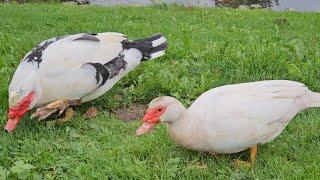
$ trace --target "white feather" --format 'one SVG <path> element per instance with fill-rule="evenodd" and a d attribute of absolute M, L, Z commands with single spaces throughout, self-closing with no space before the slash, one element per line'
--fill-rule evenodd
<path fill-rule="evenodd" d="M 182 117 L 174 121 L 170 121 L 162 117 L 163 121 L 168 121 L 170 136 L 178 143 L 190 149 L 215 152 L 220 153 L 236 153 L 259 144 L 270 142 L 280 134 L 297 113 L 309 107 L 320 107 L 320 94 L 311 91 L 303 84 L 298 82 L 282 80 L 276 80 L 272 81 L 265 81 L 228 85 L 212 89 L 204 93 L 186 110 L 178 101 L 175 103 L 170 102 L 166 111 L 173 113 L 178 109 L 179 111 L 175 116 L 169 115 L 172 117 Z M 156 106 L 155 102 L 161 105 L 161 100 L 157 101 L 153 100 L 150 104 L 152 108 Z"/>
<path fill-rule="evenodd" d="M 89 62 L 104 64 L 118 56 L 122 49 L 123 51 L 121 42 L 125 39 L 124 35 L 119 33 L 100 33 L 95 36 L 99 38 L 100 42 L 84 41 L 73 41 L 84 34 L 79 34 L 71 35 L 53 43 L 46 48 L 42 53 L 42 60 L 38 67 L 38 63 L 25 61 L 21 62 L 14 75 L 9 87 L 9 93 L 22 90 L 27 91 L 38 88 L 41 93 L 41 97 L 38 98 L 35 106 L 39 106 L 56 100 L 60 98 L 76 99 L 92 93 L 97 90 L 97 83 L 95 78 L 96 72 L 94 68 L 86 67 L 81 67 L 85 64 Z M 11 104 L 15 104 L 16 93 L 10 93 L 12 94 Z M 21 93 L 19 99 L 20 99 L 27 94 Z M 33 78 L 39 78 L 39 81 L 38 81 Z M 42 41 L 39 45 L 44 44 Z"/>
<path fill-rule="evenodd" d="M 41 52 L 42 56 L 36 58 L 42 58 L 40 63 L 34 61 L 30 62 L 25 59 L 32 51 L 27 54 L 15 73 L 9 87 L 9 101 L 11 105 L 15 104 L 29 92 L 35 89 L 36 93 L 35 101 L 32 102 L 32 106 L 40 106 L 62 98 L 69 99 L 77 99 L 82 98 L 83 102 L 95 99 L 106 92 L 118 81 L 125 75 L 137 66 L 142 58 L 142 53 L 137 49 L 132 48 L 127 50 L 122 48 L 122 41 L 127 39 L 124 34 L 112 32 L 94 34 L 94 36 L 100 40 L 98 41 L 79 39 L 80 37 L 84 37 L 84 33 L 66 36 L 61 39 L 53 38 L 49 40 L 41 42 L 40 45 L 45 45 L 50 41 L 54 41 Z M 121 54 L 126 62 L 126 69 L 120 69 L 118 73 L 114 76 L 110 77 L 102 77 L 101 73 L 97 74 L 96 69 L 93 65 L 104 65 L 119 56 Z M 155 46 L 165 41 L 165 38 L 162 37 L 151 43 Z M 164 54 L 164 52 L 158 52 L 151 55 L 151 58 L 155 58 Z M 102 86 L 103 78 L 108 78 L 105 83 Z M 99 83 L 96 78 L 99 78 Z"/>
<path fill-rule="evenodd" d="M 161 37 L 153 41 L 152 42 L 152 46 L 155 47 L 156 47 L 162 44 L 163 43 L 165 43 L 167 41 L 166 38 L 165 39 L 162 35 Z"/>
<path fill-rule="evenodd" d="M 152 57 L 149 59 L 153 59 L 163 56 L 165 54 L 165 50 L 161 51 L 159 51 L 150 55 Z"/>

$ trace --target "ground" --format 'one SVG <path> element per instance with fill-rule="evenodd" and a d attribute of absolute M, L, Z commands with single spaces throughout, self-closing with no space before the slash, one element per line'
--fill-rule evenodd
<path fill-rule="evenodd" d="M 94 32 L 113 31 L 125 33 L 131 38 L 141 38 L 161 31 L 168 39 L 169 48 L 166 56 L 143 64 L 123 79 L 108 93 L 96 100 L 76 108 L 77 115 L 71 122 L 60 126 L 37 122 L 29 119 L 31 114 L 27 114 L 13 134 L 0 133 L 0 179 L 8 175 L 10 179 L 22 178 L 35 179 L 59 179 L 69 177 L 84 179 L 118 179 L 122 178 L 149 179 L 205 179 L 317 179 L 320 175 L 320 133 L 320 109 L 311 109 L 300 113 L 276 140 L 259 148 L 257 163 L 250 169 L 236 169 L 231 162 L 236 159 L 244 159 L 249 155 L 245 152 L 233 155 L 209 156 L 205 153 L 187 150 L 172 142 L 164 125 L 159 125 L 153 133 L 138 138 L 133 135 L 142 121 L 120 121 L 114 114 L 119 108 L 136 104 L 146 104 L 158 95 L 171 95 L 182 101 L 187 106 L 204 91 L 225 84 L 267 79 L 289 79 L 303 82 L 315 91 L 320 91 L 320 13 L 273 12 L 269 10 L 196 9 L 173 6 L 160 6 L 144 8 L 105 8 L 101 7 L 36 4 L 33 5 L 0 5 L 0 69 L 1 73 L 0 84 L 0 125 L 4 125 L 6 120 L 8 84 L 21 58 L 33 47 L 43 40 L 56 36 L 81 32 Z M 89 119 L 82 116 L 91 105 L 101 110 L 97 117 Z"/>

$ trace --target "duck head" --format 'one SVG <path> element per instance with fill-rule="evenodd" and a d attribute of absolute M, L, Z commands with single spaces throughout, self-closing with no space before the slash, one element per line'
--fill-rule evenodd
<path fill-rule="evenodd" d="M 166 96 L 156 98 L 149 103 L 148 109 L 144 116 L 142 126 L 136 131 L 136 135 L 139 136 L 146 133 L 151 131 L 154 127 L 156 125 L 160 123 L 173 123 L 181 118 L 183 114 L 186 110 L 184 106 L 176 99 L 172 97 Z"/>
<path fill-rule="evenodd" d="M 32 102 L 34 102 L 35 92 L 30 92 L 25 95 L 19 91 L 14 91 L 9 93 L 9 102 L 8 119 L 6 124 L 4 128 L 6 132 L 12 132 L 15 128 L 19 122 L 20 120 L 28 110 L 32 108 L 33 104 Z"/>

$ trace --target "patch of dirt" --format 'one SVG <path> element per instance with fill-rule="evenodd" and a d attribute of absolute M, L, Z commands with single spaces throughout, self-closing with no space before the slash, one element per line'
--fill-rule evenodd
<path fill-rule="evenodd" d="M 114 110 L 113 113 L 117 118 L 124 121 L 129 121 L 140 120 L 144 117 L 143 116 L 147 109 L 147 105 L 143 104 L 139 104 L 138 103 L 134 104 L 131 104 L 133 105 L 123 107 L 119 107 L 119 108 Z"/>

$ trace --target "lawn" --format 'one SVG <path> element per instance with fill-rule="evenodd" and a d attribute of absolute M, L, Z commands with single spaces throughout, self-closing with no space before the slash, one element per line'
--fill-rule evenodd
<path fill-rule="evenodd" d="M 231 162 L 236 159 L 244 159 L 249 155 L 245 152 L 239 154 L 214 157 L 204 153 L 187 150 L 172 142 L 164 125 L 157 127 L 154 133 L 138 138 L 133 134 L 142 122 L 137 121 L 123 122 L 116 118 L 111 111 L 125 105 L 131 106 L 135 103 L 147 103 L 154 98 L 161 95 L 175 96 L 187 106 L 203 92 L 211 88 L 226 84 L 268 79 L 289 79 L 303 82 L 315 91 L 320 91 L 320 13 L 273 12 L 268 10 L 196 9 L 173 6 L 160 6 L 144 8 L 107 8 L 99 7 L 37 4 L 39 5 L 0 5 L 0 100 L 0 123 L 3 127 L 6 120 L 8 84 L 21 58 L 33 47 L 43 40 L 56 36 L 81 32 L 96 32 L 113 31 L 125 33 L 132 39 L 145 37 L 161 31 L 167 38 L 169 42 L 167 55 L 154 61 L 144 63 L 119 82 L 113 89 L 98 99 L 76 108 L 77 116 L 70 122 L 61 126 L 57 126 L 30 120 L 28 113 L 12 135 L 0 130 L 0 180 L 7 176 L 11 179 L 21 178 L 36 179 L 65 179 L 69 177 L 81 179 L 197 179 L 318 179 L 320 175 L 320 110 L 312 109 L 300 113 L 276 140 L 259 148 L 258 159 L 254 167 L 247 169 L 236 169 Z M 83 117 L 83 113 L 93 105 L 102 111 L 97 117 L 89 120 Z"/>

